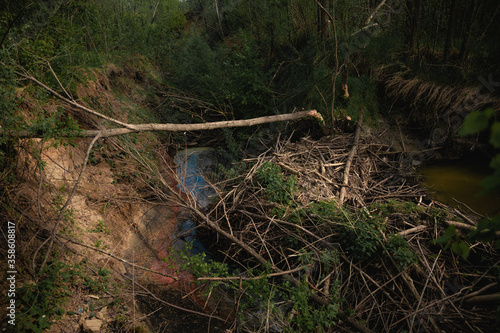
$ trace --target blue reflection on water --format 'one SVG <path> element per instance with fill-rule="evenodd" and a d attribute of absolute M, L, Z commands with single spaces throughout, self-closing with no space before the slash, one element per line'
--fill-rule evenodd
<path fill-rule="evenodd" d="M 178 188 L 185 193 L 190 193 L 192 197 L 196 200 L 200 208 L 204 208 L 210 203 L 211 199 L 216 193 L 212 187 L 208 183 L 205 179 L 204 174 L 210 169 L 216 165 L 217 161 L 214 150 L 209 148 L 191 148 L 180 152 L 175 156 L 174 161 L 177 166 L 177 174 L 179 181 Z M 178 236 L 175 246 L 177 248 L 184 248 L 185 242 L 191 242 L 193 246 L 190 252 L 193 255 L 205 252 L 209 256 L 205 247 L 199 241 L 197 237 L 196 224 L 190 220 L 179 221 L 177 230 Z"/>

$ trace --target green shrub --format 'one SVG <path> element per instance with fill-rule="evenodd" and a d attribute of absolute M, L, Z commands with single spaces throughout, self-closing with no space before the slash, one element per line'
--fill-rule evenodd
<path fill-rule="evenodd" d="M 209 259 L 207 259 L 205 251 L 200 253 L 192 255 L 190 252 L 193 248 L 193 244 L 189 242 L 186 242 L 186 246 L 184 251 L 180 251 L 179 254 L 180 259 L 184 262 L 181 266 L 182 269 L 190 271 L 195 277 L 223 276 L 228 276 L 228 267 L 226 263 L 223 263 Z"/>
<path fill-rule="evenodd" d="M 322 331 L 318 329 L 323 327 L 327 332 L 329 327 L 334 326 L 337 319 L 338 310 L 340 306 L 341 300 L 338 299 L 335 294 L 339 287 L 338 281 L 335 281 L 332 289 L 333 293 L 333 300 L 331 304 L 315 307 L 310 302 L 310 291 L 306 282 L 301 283 L 298 288 L 290 288 L 290 300 L 293 305 L 293 309 L 296 313 L 291 322 L 292 324 L 297 326 L 294 331 L 305 332 L 315 332 Z"/>
<path fill-rule="evenodd" d="M 54 321 L 60 318 L 65 312 L 64 308 L 69 298 L 74 293 L 69 289 L 76 284 L 81 282 L 84 288 L 92 292 L 107 291 L 109 287 L 110 271 L 103 269 L 99 269 L 97 277 L 90 276 L 85 272 L 80 264 L 69 265 L 59 261 L 55 261 L 43 267 L 37 275 L 37 282 L 24 284 L 18 291 L 19 299 L 19 320 L 15 322 L 19 332 L 42 332 L 50 327 Z"/>
<path fill-rule="evenodd" d="M 410 248 L 408 243 L 403 237 L 398 234 L 389 235 L 385 245 L 382 233 L 385 229 L 385 218 L 396 212 L 403 212 L 407 214 L 423 213 L 422 208 L 410 202 L 405 202 L 401 203 L 392 200 L 384 203 L 375 204 L 370 207 L 379 214 L 370 214 L 364 210 L 353 212 L 347 210 L 339 207 L 336 201 L 312 203 L 305 209 L 292 212 L 290 216 L 306 216 L 314 220 L 315 224 L 322 223 L 322 228 L 328 227 L 332 228 L 332 233 L 339 233 L 338 241 L 342 246 L 343 249 L 348 251 L 354 260 L 365 260 L 374 258 L 376 255 L 385 253 L 389 255 L 393 258 L 400 269 L 404 269 L 417 261 L 418 257 Z M 291 220 L 288 215 L 286 219 Z M 387 252 L 384 251 L 384 246 Z"/>
<path fill-rule="evenodd" d="M 340 240 L 343 248 L 351 253 L 354 259 L 361 260 L 371 259 L 375 254 L 380 253 L 382 242 L 382 236 L 377 227 L 379 222 L 363 218 L 358 218 L 351 224 L 346 224 Z"/>
<path fill-rule="evenodd" d="M 264 162 L 257 172 L 257 179 L 264 189 L 264 194 L 267 200 L 271 202 L 287 205 L 290 205 L 293 201 L 294 195 L 297 190 L 297 179 L 295 175 L 285 177 L 282 172 L 281 168 L 269 162 Z"/>
<path fill-rule="evenodd" d="M 391 257 L 396 263 L 400 269 L 404 270 L 409 266 L 413 264 L 418 262 L 418 258 L 417 254 L 410 249 L 408 243 L 401 235 L 397 234 L 393 234 L 388 237 L 388 242 L 386 246 L 388 253 Z"/>

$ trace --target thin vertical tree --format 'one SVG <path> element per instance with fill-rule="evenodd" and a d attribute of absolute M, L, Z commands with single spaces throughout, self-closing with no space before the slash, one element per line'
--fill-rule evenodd
<path fill-rule="evenodd" d="M 468 9 L 467 12 L 469 14 L 469 18 L 467 24 L 464 24 L 464 28 L 467 27 L 467 30 L 464 32 L 460 51 L 459 56 L 460 61 L 463 62 L 467 56 L 467 51 L 471 35 L 475 26 L 475 21 L 477 14 L 477 10 L 479 6 L 476 6 L 477 2 L 477 0 L 473 0 L 470 4 Z"/>
<path fill-rule="evenodd" d="M 443 53 L 443 61 L 445 62 L 447 61 L 450 54 L 450 50 L 452 45 L 453 31 L 454 26 L 455 22 L 456 6 L 457 2 L 456 0 L 452 0 L 450 8 L 449 15 L 447 30 L 445 43 Z"/>
<path fill-rule="evenodd" d="M 418 33 L 420 12 L 421 2 L 420 0 L 406 0 L 406 8 L 407 12 L 406 17 L 404 34 L 405 42 L 405 46 L 407 51 L 409 55 L 413 55 L 415 48 L 415 42 Z"/>

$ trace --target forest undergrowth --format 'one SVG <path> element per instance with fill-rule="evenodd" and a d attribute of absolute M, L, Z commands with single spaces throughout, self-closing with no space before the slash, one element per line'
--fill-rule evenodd
<path fill-rule="evenodd" d="M 423 332 L 444 330 L 477 331 L 491 332 L 493 318 L 499 318 L 494 299 L 498 294 L 498 252 L 492 244 L 472 242 L 467 237 L 480 218 L 432 200 L 420 187 L 410 166 L 401 166 L 401 156 L 371 136 L 363 135 L 353 162 L 344 203 L 340 204 L 338 199 L 353 138 L 353 134 L 325 137 L 318 141 L 305 138 L 298 142 L 281 141 L 268 153 L 247 160 L 222 173 L 226 176 L 213 185 L 219 194 L 211 207 L 198 216 L 200 225 L 214 230 L 211 251 L 220 251 L 220 257 L 230 268 L 231 274 L 222 276 L 208 272 L 198 275 L 200 284 L 212 283 L 214 288 L 234 293 L 239 311 L 234 328 L 242 326 L 252 331 L 317 331 L 332 332 L 342 329 L 364 331 L 404 331 Z M 267 313 L 258 320 L 247 318 L 248 307 Z"/>

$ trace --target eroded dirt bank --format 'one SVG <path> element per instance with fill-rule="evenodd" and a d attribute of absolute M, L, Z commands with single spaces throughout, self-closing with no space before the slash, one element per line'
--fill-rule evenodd
<path fill-rule="evenodd" d="M 3 214 L 6 220 L 16 216 L 18 265 L 20 293 L 36 299 L 38 293 L 48 291 L 31 287 L 41 284 L 49 276 L 56 276 L 50 288 L 69 290 L 62 297 L 49 295 L 45 303 L 38 302 L 36 306 L 19 300 L 20 318 L 34 327 L 48 328 L 52 332 L 76 332 L 80 330 L 100 332 L 127 332 L 142 327 L 147 330 L 171 332 L 182 330 L 188 321 L 190 331 L 207 331 L 208 319 L 192 314 L 188 319 L 184 307 L 198 313 L 204 304 L 193 292 L 193 277 L 173 262 L 165 260 L 172 256 L 172 241 L 176 234 L 176 223 L 181 209 L 178 199 L 183 197 L 176 187 L 175 166 L 169 154 L 173 149 L 152 133 L 98 140 L 86 156 L 91 139 L 72 139 L 70 146 L 53 139 L 23 139 L 14 145 L 16 167 L 2 174 L 3 186 L 3 203 L 12 210 Z M 152 97 L 144 90 L 154 84 L 154 78 L 148 81 L 147 77 L 155 74 L 147 69 L 118 68 L 110 65 L 102 70 L 91 70 L 80 74 L 86 79 L 76 89 L 75 100 L 88 101 L 91 107 L 98 107 L 113 118 L 133 122 L 149 122 L 147 109 Z M 56 112 L 60 101 L 50 99 L 46 104 L 39 104 L 27 90 L 18 90 L 19 98 L 23 100 L 22 111 L 27 118 L 36 117 L 36 111 Z M 103 120 L 65 105 L 63 110 L 77 120 L 83 128 L 103 128 Z M 46 313 L 52 322 L 44 324 L 40 312 Z M 160 313 L 166 308 L 176 317 L 169 320 L 167 315 Z M 154 304 L 154 296 L 162 301 Z M 30 307 L 36 308 L 37 312 L 29 312 Z M 57 309 L 57 314 L 50 312 L 50 308 Z M 6 318 L 3 305 L 1 317 Z M 181 297 L 191 292 L 191 297 Z M 145 302 L 137 302 L 141 296 Z M 176 311 L 171 305 L 179 307 Z"/>

